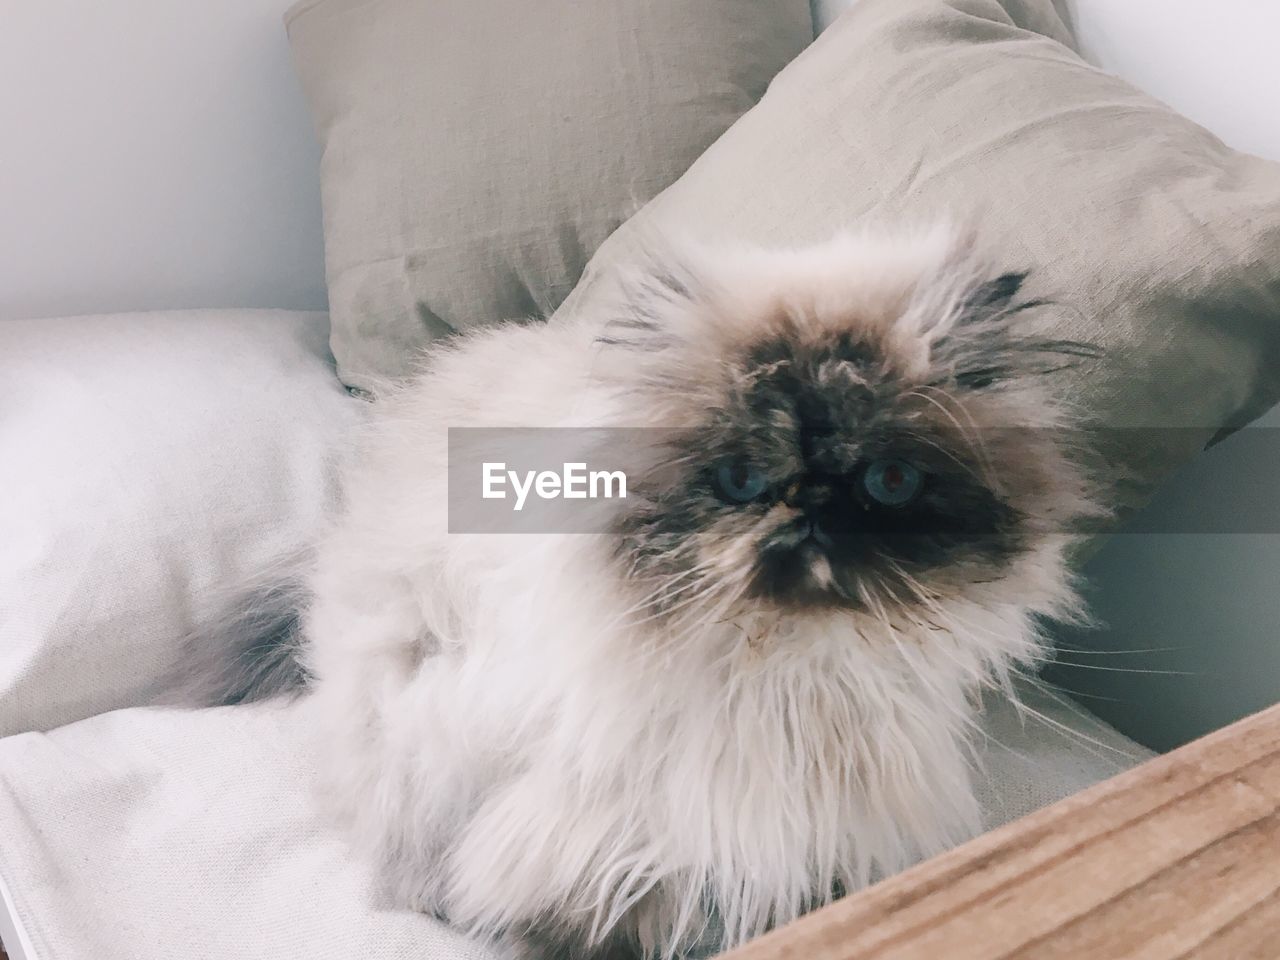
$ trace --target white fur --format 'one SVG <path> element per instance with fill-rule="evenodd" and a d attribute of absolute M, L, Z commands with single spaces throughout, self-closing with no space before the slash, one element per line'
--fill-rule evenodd
<path fill-rule="evenodd" d="M 836 884 L 852 889 L 967 838 L 980 827 L 967 750 L 976 691 L 1038 654 L 1037 615 L 1062 615 L 1074 603 L 1062 554 L 1065 537 L 1045 537 L 998 581 L 941 594 L 917 617 L 901 618 L 876 609 L 781 619 L 766 613 L 726 619 L 682 618 L 676 637 L 665 622 L 627 614 L 610 538 L 600 535 L 448 535 L 445 430 L 451 426 L 613 426 L 641 422 L 606 366 L 597 342 L 599 323 L 585 318 L 552 326 L 505 326 L 475 336 L 434 358 L 428 377 L 386 399 L 360 468 L 348 479 L 348 510 L 320 553 L 306 625 L 308 663 L 327 731 L 330 796 L 403 901 L 487 936 L 519 935 L 527 927 L 574 930 L 587 943 L 618 934 L 653 956 L 672 957 L 701 941 L 718 947 L 735 945 L 827 899 Z M 927 345 L 917 284 L 942 269 L 946 246 L 933 238 L 889 247 L 851 238 L 827 249 L 749 262 L 740 291 L 744 311 L 770 299 L 769 277 L 800 273 L 825 312 L 859 302 L 876 323 L 912 325 L 892 334 Z M 846 277 L 850 262 L 871 264 L 862 276 Z M 711 912 L 723 923 L 723 934 L 706 932 Z M 954 308 L 943 292 L 937 322 Z"/>

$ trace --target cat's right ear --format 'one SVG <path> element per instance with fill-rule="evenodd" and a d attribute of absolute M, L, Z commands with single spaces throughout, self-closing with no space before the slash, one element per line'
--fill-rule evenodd
<path fill-rule="evenodd" d="M 621 270 L 617 278 L 616 294 L 597 341 L 607 344 L 643 350 L 662 350 L 673 346 L 690 332 L 690 312 L 705 302 L 706 294 L 691 252 L 686 254 L 669 244 L 661 253 L 650 247 L 640 259 Z"/>

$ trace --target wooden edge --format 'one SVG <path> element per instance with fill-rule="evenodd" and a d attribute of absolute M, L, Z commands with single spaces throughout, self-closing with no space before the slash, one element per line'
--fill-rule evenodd
<path fill-rule="evenodd" d="M 1061 801 L 813 913 L 722 956 L 728 960 L 1038 960 L 1093 958 L 1276 960 L 1280 953 L 1280 704 Z"/>

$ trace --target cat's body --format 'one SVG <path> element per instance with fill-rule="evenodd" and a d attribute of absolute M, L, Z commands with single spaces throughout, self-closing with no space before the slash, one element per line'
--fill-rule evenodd
<path fill-rule="evenodd" d="M 386 398 L 347 488 L 345 514 L 320 547 L 303 622 L 303 656 L 327 744 L 328 793 L 399 899 L 541 959 L 676 955 L 696 944 L 728 946 L 970 835 L 980 826 L 967 752 L 976 691 L 1039 655 L 1038 617 L 1066 615 L 1075 604 L 1063 558 L 1065 523 L 1089 511 L 1078 472 L 1060 454 L 1061 416 L 1039 384 L 1045 356 L 1063 347 L 1024 336 L 1013 300 L 1019 278 L 982 276 L 951 235 L 939 231 L 896 240 L 846 238 L 807 252 L 736 254 L 641 274 L 618 301 L 618 313 L 549 325 L 496 327 L 437 352 L 418 381 Z M 647 427 L 655 438 L 627 500 L 602 506 L 602 534 L 449 534 L 448 427 Z"/>

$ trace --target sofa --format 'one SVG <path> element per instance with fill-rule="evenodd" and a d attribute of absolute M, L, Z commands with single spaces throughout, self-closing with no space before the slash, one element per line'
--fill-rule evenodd
<path fill-rule="evenodd" d="M 315 150 L 278 28 L 279 2 L 236 0 L 196 13 L 137 1 L 139 21 L 58 1 L 25 11 L 0 47 L 0 118 L 21 136 L 0 247 L 16 271 L 0 275 L 0 468 L 6 477 L 0 552 L 0 939 L 11 960 L 348 957 L 480 960 L 493 954 L 434 919 L 396 908 L 313 802 L 315 742 L 309 700 L 187 711 L 150 706 L 179 640 L 226 584 L 307 543 L 336 505 L 335 471 L 369 407 L 340 382 L 329 346 Z M 1246 531 L 1175 542 L 1156 534 L 1115 537 L 1089 564 L 1108 629 L 1074 633 L 1063 647 L 1081 652 L 1044 681 L 1027 683 L 1018 705 L 994 693 L 985 697 L 974 771 L 989 829 L 1103 780 L 1167 748 L 1280 698 L 1280 655 L 1267 646 L 1275 577 L 1239 573 L 1280 568 L 1276 538 Z M 1264 102 L 1238 97 L 1240 89 L 1278 79 L 1267 57 L 1239 53 L 1280 25 L 1280 15 L 1238 0 L 1235 19 L 1182 2 L 1075 0 L 1064 4 L 1086 55 L 1172 104 L 1238 148 L 1280 159 L 1280 130 Z M 1226 440 L 1161 493 L 1164 498 L 1227 497 L 1273 455 Z M 1191 583 L 1210 611 L 1229 602 L 1231 635 L 1215 637 L 1216 677 L 1160 687 L 1190 661 L 1204 664 L 1203 617 L 1190 626 L 1164 620 L 1155 643 L 1146 625 Z M 3 70 L 47 71 L 106 38 L 119 41 L 96 77 L 28 92 Z M 815 29 L 824 29 L 851 0 L 814 0 Z M 107 129 L 91 98 L 135 105 Z M 81 147 L 103 154 L 90 173 Z M 1166 570 L 1154 584 L 1140 570 Z M 1135 672 L 1098 670 L 1119 663 Z"/>

